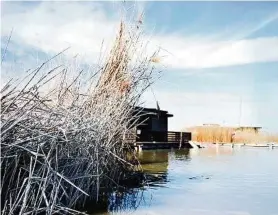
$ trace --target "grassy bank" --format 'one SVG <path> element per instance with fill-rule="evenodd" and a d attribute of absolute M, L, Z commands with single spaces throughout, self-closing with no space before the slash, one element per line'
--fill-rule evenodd
<path fill-rule="evenodd" d="M 119 182 L 135 169 L 127 158 L 124 136 L 126 132 L 135 126 L 140 113 L 136 116 L 132 115 L 134 106 L 138 105 L 140 97 L 153 81 L 154 70 L 152 58 L 157 55 L 147 56 L 141 56 L 140 53 L 144 53 L 144 45 L 141 40 L 142 32 L 140 26 L 141 22 L 128 25 L 121 22 L 119 31 L 113 47 L 102 65 L 98 65 L 96 71 L 85 75 L 87 70 L 73 71 L 73 67 L 62 62 L 54 66 L 52 61 L 65 53 L 63 51 L 27 73 L 25 78 L 19 80 L 11 79 L 1 90 L 1 214 L 81 214 L 74 208 L 81 208 L 89 198 L 98 201 L 101 188 L 108 188 L 118 186 Z M 89 77 L 86 81 L 83 77 Z"/>

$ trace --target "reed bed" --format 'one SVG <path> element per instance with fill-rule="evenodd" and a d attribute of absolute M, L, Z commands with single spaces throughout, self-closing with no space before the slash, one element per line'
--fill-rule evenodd
<path fill-rule="evenodd" d="M 192 138 L 194 141 L 203 142 L 231 142 L 232 140 L 232 135 L 235 129 L 227 127 L 211 126 L 197 126 L 189 129 L 192 133 Z"/>
<path fill-rule="evenodd" d="M 265 132 L 255 132 L 252 130 L 248 129 L 238 130 L 237 127 L 231 127 L 211 126 L 197 126 L 186 129 L 191 132 L 192 132 L 192 138 L 194 141 L 203 142 L 225 143 L 256 143 L 271 142 L 278 143 L 278 135 L 274 134 L 270 134 Z"/>
<path fill-rule="evenodd" d="M 101 67 L 94 74 L 89 74 L 90 78 L 84 82 L 84 70 L 79 71 L 72 77 L 71 69 L 65 64 L 56 65 L 45 71 L 45 67 L 59 57 L 63 52 L 46 61 L 37 68 L 26 73 L 26 78 L 19 80 L 10 80 L 1 90 L 1 214 L 82 214 L 75 208 L 81 208 L 89 198 L 98 201 L 101 188 L 105 188 L 117 186 L 120 180 L 135 169 L 127 158 L 125 134 L 137 124 L 140 113 L 134 115 L 133 110 L 140 100 L 141 94 L 154 82 L 155 70 L 152 59 L 157 56 L 157 52 L 148 57 L 142 55 L 146 47 L 142 39 L 142 29 L 137 27 L 141 22 L 128 25 L 121 21 L 119 31 L 113 47 Z"/>
<path fill-rule="evenodd" d="M 237 132 L 235 136 L 233 138 L 233 142 L 236 143 L 278 143 L 278 135 L 268 133 L 264 132 L 260 132 L 256 133 L 252 132 L 242 131 L 241 132 Z"/>

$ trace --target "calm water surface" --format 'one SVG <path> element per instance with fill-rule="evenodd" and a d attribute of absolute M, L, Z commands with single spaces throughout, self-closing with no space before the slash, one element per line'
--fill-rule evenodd
<path fill-rule="evenodd" d="M 223 146 L 218 148 L 213 147 L 197 150 L 156 150 L 140 152 L 139 156 L 145 171 L 151 174 L 149 185 L 141 189 L 132 189 L 123 194 L 119 201 L 112 193 L 110 200 L 109 211 L 101 214 L 123 214 L 172 215 L 172 214 L 191 215 L 278 215 L 278 149 L 258 148 L 232 148 Z"/>

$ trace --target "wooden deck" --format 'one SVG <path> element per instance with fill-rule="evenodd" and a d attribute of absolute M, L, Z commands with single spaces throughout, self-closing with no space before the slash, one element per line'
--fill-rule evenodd
<path fill-rule="evenodd" d="M 265 148 L 277 148 L 278 146 L 278 144 L 270 143 L 260 143 L 256 144 L 252 143 L 245 143 L 241 144 L 236 143 L 232 144 L 228 144 L 232 147 L 250 147 Z M 224 143 L 223 146 L 225 145 Z"/>
<path fill-rule="evenodd" d="M 172 143 L 164 142 L 138 142 L 136 143 L 135 143 L 134 147 L 137 148 L 145 150 L 148 149 L 163 149 L 180 148 L 192 148 L 192 147 L 189 143 L 189 142 L 180 143 L 176 142 L 170 142 Z"/>
<path fill-rule="evenodd" d="M 185 132 L 178 132 L 168 131 L 167 134 L 167 141 L 155 141 L 160 134 L 161 132 L 150 132 L 149 135 L 148 141 L 140 141 L 140 137 L 134 138 L 129 139 L 129 144 L 133 147 L 139 149 L 162 149 L 181 148 L 193 148 L 193 147 L 189 142 L 191 139 L 191 133 Z M 165 131 L 164 133 L 160 135 L 165 135 Z"/>
<path fill-rule="evenodd" d="M 250 147 L 259 148 L 272 148 L 270 149 L 278 148 L 278 143 L 199 143 L 200 145 L 204 145 L 204 146 L 208 145 L 212 145 L 226 147 L 236 148 L 241 147 L 248 147 L 252 148 Z"/>

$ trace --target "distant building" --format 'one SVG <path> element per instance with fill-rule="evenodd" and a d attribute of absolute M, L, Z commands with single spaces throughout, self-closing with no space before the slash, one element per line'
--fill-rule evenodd
<path fill-rule="evenodd" d="M 220 127 L 220 125 L 218 124 L 203 124 L 203 126 L 207 126 L 216 127 Z"/>
<path fill-rule="evenodd" d="M 262 127 L 246 126 L 239 126 L 241 127 L 236 127 L 235 130 L 237 131 L 241 131 L 254 133 L 258 133 L 262 128 Z"/>

